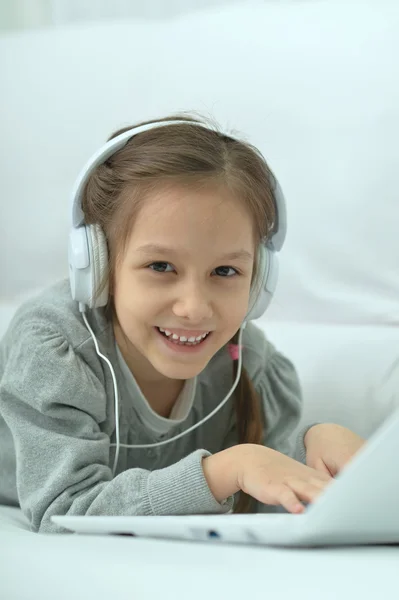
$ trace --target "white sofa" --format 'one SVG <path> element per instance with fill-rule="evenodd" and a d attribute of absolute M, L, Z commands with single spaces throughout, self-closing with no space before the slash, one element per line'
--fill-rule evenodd
<path fill-rule="evenodd" d="M 271 309 L 259 322 L 278 347 L 293 359 L 301 377 L 305 401 L 302 424 L 314 420 L 339 422 L 368 437 L 399 404 L 399 204 L 397 180 L 399 125 L 398 38 L 399 6 L 390 1 L 352 2 L 287 2 L 229 7 L 159 22 L 130 21 L 3 36 L 0 40 L 1 221 L 0 250 L 0 336 L 19 302 L 67 273 L 66 248 L 69 223 L 69 189 L 84 160 L 117 127 L 180 110 L 192 110 L 213 116 L 224 126 L 241 132 L 262 149 L 283 186 L 288 203 L 289 233 L 281 258 L 280 284 Z M 139 540 L 69 536 L 40 536 L 29 532 L 24 516 L 16 509 L 0 507 L 0 597 L 9 600 L 25 598 L 106 598 L 112 593 L 122 598 L 135 597 L 212 598 L 224 592 L 234 599 L 263 590 L 279 597 L 316 598 L 321 585 L 324 598 L 373 597 L 392 583 L 398 556 L 394 549 L 310 553 L 158 543 Z"/>

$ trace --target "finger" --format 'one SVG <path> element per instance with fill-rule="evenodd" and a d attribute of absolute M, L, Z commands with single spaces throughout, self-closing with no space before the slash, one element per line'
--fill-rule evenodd
<path fill-rule="evenodd" d="M 316 462 L 315 469 L 321 473 L 324 473 L 329 476 L 329 478 L 333 477 L 333 474 L 322 459 L 320 457 Z"/>
<path fill-rule="evenodd" d="M 317 477 L 312 477 L 306 480 L 310 483 L 321 490 L 325 489 L 332 481 L 333 479 L 330 475 L 329 477 L 325 479 L 321 479 Z"/>
<path fill-rule="evenodd" d="M 292 478 L 286 483 L 299 499 L 311 503 L 315 501 L 323 491 L 326 485 L 321 486 L 312 484 L 310 481 L 297 478 Z"/>
<path fill-rule="evenodd" d="M 317 463 L 317 467 L 309 467 L 311 470 L 311 476 L 312 480 L 316 480 L 325 484 L 326 483 L 331 482 L 331 481 L 333 477 L 330 471 L 323 461 L 323 467 L 321 464 L 319 469 L 318 467 L 319 463 Z"/>
<path fill-rule="evenodd" d="M 284 484 L 280 485 L 273 485 L 269 487 L 269 495 L 274 499 L 273 504 L 281 505 L 290 513 L 298 514 L 304 512 L 305 508 L 294 491 L 288 486 Z"/>

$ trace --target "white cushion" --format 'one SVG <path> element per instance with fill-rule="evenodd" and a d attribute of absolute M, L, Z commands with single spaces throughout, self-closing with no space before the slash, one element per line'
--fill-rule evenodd
<path fill-rule="evenodd" d="M 5 506 L 0 505 L 0 538 L 2 538 L 5 532 L 25 532 L 32 533 L 30 530 L 30 526 L 26 517 L 22 513 L 21 509 L 15 507 Z"/>
<path fill-rule="evenodd" d="M 300 427 L 315 422 L 334 422 L 345 426 L 365 437 L 370 436 L 395 409 L 399 407 L 399 328 L 323 324 L 263 322 L 257 322 L 280 351 L 288 355 L 296 366 L 303 390 L 304 406 Z"/>

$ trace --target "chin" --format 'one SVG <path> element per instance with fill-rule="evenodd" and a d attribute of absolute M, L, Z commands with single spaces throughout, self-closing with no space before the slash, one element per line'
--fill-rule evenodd
<path fill-rule="evenodd" d="M 152 363 L 155 369 L 160 373 L 166 377 L 170 379 L 183 380 L 194 378 L 202 372 L 206 366 L 208 361 L 204 363 L 198 364 L 176 364 L 176 362 L 167 364 L 167 363 L 163 361 L 159 364 Z"/>
<path fill-rule="evenodd" d="M 169 368 L 166 368 L 165 371 L 166 376 L 172 379 L 179 379 L 184 380 L 194 378 L 202 372 L 206 365 L 197 366 L 196 369 L 194 365 L 188 366 L 183 365 L 179 366 L 174 365 Z"/>

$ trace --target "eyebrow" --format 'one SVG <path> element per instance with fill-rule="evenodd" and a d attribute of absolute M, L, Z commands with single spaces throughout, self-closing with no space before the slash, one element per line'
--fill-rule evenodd
<path fill-rule="evenodd" d="M 136 251 L 146 254 L 171 254 L 178 255 L 178 250 L 173 248 L 160 245 L 158 244 L 150 243 L 141 246 L 136 249 Z M 239 249 L 225 254 L 220 257 L 220 259 L 227 260 L 235 260 L 239 259 L 244 260 L 253 260 L 253 254 L 243 249 Z"/>

